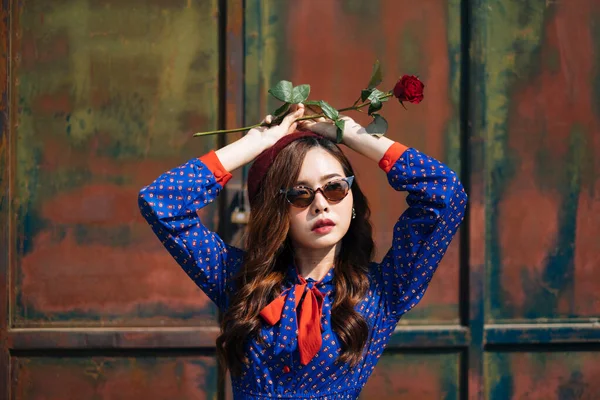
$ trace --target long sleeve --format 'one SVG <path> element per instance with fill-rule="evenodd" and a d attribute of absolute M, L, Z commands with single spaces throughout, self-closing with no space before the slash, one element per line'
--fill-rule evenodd
<path fill-rule="evenodd" d="M 220 237 L 202 224 L 197 212 L 215 199 L 231 176 L 223 167 L 213 151 L 200 158 L 192 160 L 161 175 L 151 184 L 141 189 L 138 202 L 142 214 L 164 246 L 187 274 L 222 311 L 226 306 L 226 292 L 228 281 L 238 270 L 243 257 L 242 251 L 224 243 Z"/>
<path fill-rule="evenodd" d="M 464 217 L 467 200 L 467 196 L 455 172 L 440 162 L 412 148 L 399 152 L 400 145 L 394 144 L 380 162 L 380 167 L 386 172 L 390 184 L 396 191 L 408 191 L 407 202 L 409 207 L 400 217 L 394 227 L 392 246 L 380 264 L 376 265 L 374 272 L 377 287 L 381 292 L 386 312 L 395 320 L 414 307 L 421 299 L 431 279 Z"/>

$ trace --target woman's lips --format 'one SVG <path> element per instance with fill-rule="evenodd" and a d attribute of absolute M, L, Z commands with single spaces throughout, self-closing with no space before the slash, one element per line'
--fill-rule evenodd
<path fill-rule="evenodd" d="M 333 225 L 326 225 L 324 226 L 323 226 L 313 229 L 313 232 L 319 234 L 325 234 L 330 232 L 334 227 Z"/>
<path fill-rule="evenodd" d="M 335 225 L 335 224 L 332 220 L 328 219 L 324 219 L 317 221 L 313 226 L 311 230 L 316 233 L 320 234 L 327 233 L 331 231 Z"/>

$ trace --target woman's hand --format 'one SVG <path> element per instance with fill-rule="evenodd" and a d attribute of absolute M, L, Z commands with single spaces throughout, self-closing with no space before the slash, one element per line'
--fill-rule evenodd
<path fill-rule="evenodd" d="M 298 124 L 297 119 L 304 116 L 304 106 L 301 102 L 300 104 L 295 104 L 290 107 L 290 112 L 282 121 L 279 125 L 267 126 L 263 126 L 249 130 L 246 136 L 250 137 L 264 144 L 265 149 L 271 147 L 281 138 L 296 131 Z M 262 122 L 270 125 L 273 120 L 273 116 L 268 114 Z"/>
<path fill-rule="evenodd" d="M 299 122 L 299 128 L 303 130 L 310 130 L 326 138 L 335 142 L 337 138 L 337 128 L 332 120 L 321 117 L 313 120 L 304 120 Z M 342 116 L 341 119 L 345 121 L 342 143 L 347 145 L 351 139 L 361 133 L 366 133 L 365 128 L 348 116 Z"/>
<path fill-rule="evenodd" d="M 228 171 L 232 171 L 254 160 L 260 153 L 274 145 L 280 138 L 295 131 L 297 127 L 296 119 L 301 118 L 304 114 L 304 104 L 291 105 L 291 111 L 282 121 L 279 125 L 267 126 L 262 126 L 249 130 L 248 133 L 236 141 L 216 151 L 216 153 L 224 168 Z M 270 124 L 274 118 L 269 114 L 262 122 Z"/>
<path fill-rule="evenodd" d="M 380 137 L 369 134 L 365 128 L 348 116 L 341 116 L 345 122 L 343 134 L 342 143 L 355 151 L 376 162 L 378 162 L 389 148 L 394 142 L 385 136 Z M 337 129 L 333 121 L 323 118 L 312 120 L 304 120 L 299 122 L 299 128 L 312 131 L 336 143 L 337 135 Z"/>

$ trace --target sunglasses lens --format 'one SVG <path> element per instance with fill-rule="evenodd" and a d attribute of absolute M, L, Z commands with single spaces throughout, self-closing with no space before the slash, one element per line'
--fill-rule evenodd
<path fill-rule="evenodd" d="M 340 201 L 345 198 L 348 193 L 349 187 L 348 183 L 344 180 L 340 180 L 333 182 L 329 183 L 323 187 L 323 191 L 328 200 L 335 201 Z"/>
<path fill-rule="evenodd" d="M 286 191 L 286 197 L 289 203 L 297 207 L 304 208 L 309 206 L 313 201 L 315 197 L 315 193 L 313 189 L 302 187 L 296 187 Z M 325 185 L 320 189 L 325 197 L 330 201 L 337 202 L 342 200 L 348 195 L 350 184 L 346 179 L 341 179 L 329 183 Z M 353 177 L 348 178 L 352 179 Z"/>
<path fill-rule="evenodd" d="M 305 188 L 292 188 L 287 193 L 287 198 L 290 203 L 297 207 L 306 207 L 311 204 L 314 198 L 313 194 L 309 189 Z"/>

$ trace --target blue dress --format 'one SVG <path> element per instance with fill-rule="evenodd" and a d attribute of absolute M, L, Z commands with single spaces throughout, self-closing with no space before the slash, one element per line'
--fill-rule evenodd
<path fill-rule="evenodd" d="M 291 265 L 283 289 L 287 289 L 282 318 L 272 326 L 266 323 L 261 329 L 262 345 L 252 338 L 246 342 L 245 351 L 250 362 L 243 366 L 242 374 L 232 379 L 234 399 L 356 399 L 372 372 L 400 318 L 420 301 L 438 265 L 463 219 L 467 200 L 463 187 L 455 173 L 442 163 L 410 147 L 394 160 L 383 158 L 379 165 L 386 171 L 389 183 L 396 191 L 407 191 L 408 208 L 400 217 L 395 225 L 392 245 L 381 263 L 370 263 L 370 289 L 356 309 L 366 318 L 370 328 L 370 334 L 359 365 L 352 367 L 336 360 L 341 349 L 336 335 L 331 328 L 331 308 L 335 294 L 333 282 L 334 268 L 319 283 L 307 278 L 307 291 L 315 286 L 323 296 L 321 321 L 322 345 L 314 357 L 305 365 L 300 362 L 294 288 L 302 279 Z M 228 306 L 227 294 L 234 276 L 239 269 L 244 255 L 243 251 L 228 245 L 202 224 L 196 212 L 214 200 L 220 193 L 227 172 L 201 159 L 192 160 L 163 174 L 140 192 L 139 205 L 142 213 L 161 242 L 188 275 L 223 312 Z"/>

